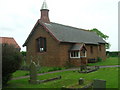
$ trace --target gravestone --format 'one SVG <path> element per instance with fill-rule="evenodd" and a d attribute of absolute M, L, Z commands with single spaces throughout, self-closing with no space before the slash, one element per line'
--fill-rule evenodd
<path fill-rule="evenodd" d="M 84 84 L 84 80 L 85 79 L 81 78 L 79 80 L 79 85 L 80 85 Z"/>
<path fill-rule="evenodd" d="M 80 67 L 80 71 L 86 70 L 87 69 L 86 65 L 81 65 Z"/>
<path fill-rule="evenodd" d="M 93 84 L 93 90 L 98 90 L 96 89 L 102 88 L 102 90 L 105 90 L 106 86 L 106 82 L 107 81 L 103 80 L 94 79 Z"/>
<path fill-rule="evenodd" d="M 36 66 L 35 62 L 31 62 L 30 67 L 30 78 L 29 83 L 32 84 L 38 84 L 39 82 L 37 79 L 37 64 Z"/>

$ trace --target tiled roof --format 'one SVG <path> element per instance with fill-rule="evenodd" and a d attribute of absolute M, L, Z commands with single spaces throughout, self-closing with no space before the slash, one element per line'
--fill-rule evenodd
<path fill-rule="evenodd" d="M 96 33 L 81 29 L 73 27 L 60 24 L 54 23 L 44 23 L 42 22 L 47 28 L 54 36 L 55 37 L 61 42 L 66 42 L 79 43 L 94 44 L 102 43 L 106 43 L 103 39 L 96 34 Z"/>
<path fill-rule="evenodd" d="M 70 51 L 77 51 L 77 50 L 82 50 L 83 47 L 85 47 L 84 44 L 75 44 L 70 48 Z M 86 48 L 85 49 L 86 49 Z"/>
<path fill-rule="evenodd" d="M 20 47 L 14 39 L 15 38 L 9 37 L 0 37 L 0 43 L 2 44 L 6 44 L 4 43 L 11 45 L 11 44 L 15 46 L 16 48 L 20 48 Z"/>
<path fill-rule="evenodd" d="M 29 40 L 29 39 L 34 32 L 34 28 L 39 24 L 43 26 L 44 28 L 48 30 L 53 37 L 60 42 L 76 43 L 82 43 L 89 44 L 93 44 L 106 43 L 104 40 L 95 33 L 93 32 L 91 32 L 87 30 L 82 29 L 73 27 L 60 24 L 51 22 L 49 23 L 45 23 L 40 20 L 39 19 L 33 29 L 29 35 L 27 39 L 23 45 L 23 46 L 27 46 L 26 45 Z"/>

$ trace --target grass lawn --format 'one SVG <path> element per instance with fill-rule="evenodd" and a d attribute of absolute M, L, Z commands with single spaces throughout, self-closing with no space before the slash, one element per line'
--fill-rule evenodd
<path fill-rule="evenodd" d="M 111 57 L 107 58 L 105 61 L 94 63 L 87 64 L 90 66 L 99 65 L 97 66 L 104 65 L 118 65 L 118 57 Z M 56 67 L 41 67 L 39 71 L 37 72 L 40 73 L 48 72 L 53 71 L 66 69 L 63 67 L 64 68 Z M 14 78 L 24 76 L 29 75 L 29 71 L 25 71 L 20 70 L 16 71 L 14 74 L 13 72 L 13 76 Z M 120 64 L 119 63 L 119 65 L 120 65 Z"/>
<path fill-rule="evenodd" d="M 62 67 L 41 67 L 39 71 L 38 69 L 38 73 L 42 73 L 54 71 L 58 70 L 62 70 L 66 68 Z M 14 73 L 13 74 L 13 78 L 24 76 L 25 76 L 29 75 L 29 71 L 18 70 Z"/>
<path fill-rule="evenodd" d="M 105 60 L 100 62 L 94 63 L 90 63 L 87 65 L 92 66 L 97 65 L 98 66 L 111 65 L 120 65 L 120 63 L 118 63 L 118 57 L 110 57 Z"/>
<path fill-rule="evenodd" d="M 29 71 L 26 71 L 18 70 L 14 73 L 13 74 L 13 78 L 24 76 L 28 75 L 29 73 Z"/>
<path fill-rule="evenodd" d="M 97 71 L 91 73 L 85 74 L 80 73 L 71 71 L 58 72 L 53 74 L 54 73 L 49 74 L 45 74 L 45 75 L 38 76 L 38 79 L 41 80 L 50 78 L 55 77 L 59 75 L 63 76 L 62 77 L 62 79 L 48 82 L 35 85 L 29 84 L 28 82 L 29 78 L 22 79 L 16 80 L 12 80 L 8 82 L 9 86 L 8 84 L 7 88 L 61 88 L 63 86 L 67 87 L 69 86 L 76 85 L 74 84 L 78 83 L 78 79 L 81 78 L 83 78 L 88 81 L 92 81 L 94 79 L 99 79 L 106 80 L 107 82 L 107 86 L 105 87 L 110 88 L 118 88 L 118 69 L 117 67 L 114 67 L 110 68 L 102 68 Z"/>

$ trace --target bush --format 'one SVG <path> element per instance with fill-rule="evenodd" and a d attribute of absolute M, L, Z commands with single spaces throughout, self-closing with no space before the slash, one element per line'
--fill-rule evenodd
<path fill-rule="evenodd" d="M 12 73 L 19 69 L 19 68 L 21 64 L 22 59 L 22 55 L 20 53 L 13 45 L 3 44 L 2 45 L 2 84 L 4 87 L 11 78 L 12 74 Z"/>
<path fill-rule="evenodd" d="M 22 51 L 19 53 L 21 53 L 23 58 L 22 62 L 23 68 L 26 67 L 26 51 Z"/>
<path fill-rule="evenodd" d="M 103 61 L 102 60 L 102 58 L 98 57 L 97 60 L 99 62 Z"/>
<path fill-rule="evenodd" d="M 26 56 L 26 51 L 21 51 L 22 56 Z"/>
<path fill-rule="evenodd" d="M 107 56 L 112 57 L 118 57 L 118 56 L 120 52 L 118 51 L 114 52 L 116 51 L 112 52 L 108 51 L 106 52 Z"/>

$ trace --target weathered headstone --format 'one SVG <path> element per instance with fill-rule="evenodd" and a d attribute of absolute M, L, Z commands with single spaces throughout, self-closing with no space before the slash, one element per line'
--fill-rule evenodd
<path fill-rule="evenodd" d="M 80 67 L 80 71 L 86 70 L 87 69 L 86 65 L 81 65 Z"/>
<path fill-rule="evenodd" d="M 79 85 L 80 85 L 84 84 L 84 80 L 85 79 L 81 78 L 79 80 Z"/>
<path fill-rule="evenodd" d="M 37 79 L 37 64 L 36 66 L 35 62 L 31 62 L 30 67 L 30 78 L 29 82 L 32 84 L 38 84 L 39 82 Z"/>
<path fill-rule="evenodd" d="M 106 82 L 107 81 L 103 80 L 94 79 L 93 84 L 93 89 L 96 90 L 100 88 L 102 88 L 102 90 L 105 90 L 106 86 Z"/>

